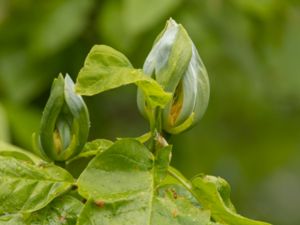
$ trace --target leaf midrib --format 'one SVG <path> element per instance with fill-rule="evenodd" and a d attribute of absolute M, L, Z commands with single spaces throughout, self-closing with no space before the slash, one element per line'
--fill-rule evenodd
<path fill-rule="evenodd" d="M 153 162 L 153 166 L 151 170 L 151 175 L 152 173 L 151 179 L 152 177 L 151 188 L 151 198 L 149 202 L 149 210 L 148 225 L 151 225 L 152 223 L 152 212 L 153 208 L 154 192 L 155 182 L 154 175 L 155 169 L 154 160 Z"/>

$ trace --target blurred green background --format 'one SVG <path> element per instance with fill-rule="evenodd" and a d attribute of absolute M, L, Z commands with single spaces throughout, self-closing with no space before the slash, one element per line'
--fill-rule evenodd
<path fill-rule="evenodd" d="M 184 25 L 197 47 L 209 73 L 211 85 L 211 97 L 208 109 L 204 117 L 194 129 L 171 139 L 174 144 L 173 164 L 189 178 L 200 172 L 224 177 L 231 184 L 233 201 L 241 214 L 282 225 L 300 225 L 300 53 L 300 3 L 296 0 L 128 0 L 57 0 L 45 1 L 23 0 L 0 0 L 0 138 L 31 150 L 31 133 L 38 129 L 41 112 L 46 102 L 52 80 L 59 72 L 68 73 L 75 79 L 87 53 L 94 44 L 107 44 L 125 53 L 135 66 L 141 68 L 156 36 L 163 28 L 166 20 L 171 17 Z M 112 138 L 125 136 L 137 136 L 147 131 L 147 124 L 138 113 L 135 99 L 136 91 L 134 86 L 108 92 L 97 96 L 86 98 L 90 111 L 92 123 L 90 138 Z"/>

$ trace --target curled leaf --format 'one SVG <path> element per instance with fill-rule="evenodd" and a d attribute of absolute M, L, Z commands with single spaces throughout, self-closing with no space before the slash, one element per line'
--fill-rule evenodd
<path fill-rule="evenodd" d="M 228 183 L 222 178 L 204 175 L 200 175 L 202 176 L 198 176 L 192 180 L 192 189 L 193 193 L 195 193 L 197 198 L 204 208 L 208 209 L 212 212 L 212 217 L 218 222 L 226 224 L 235 225 L 270 225 L 270 224 L 263 222 L 252 220 L 242 216 L 237 213 L 236 212 L 230 200 L 230 187 Z"/>
<path fill-rule="evenodd" d="M 171 95 L 165 92 L 159 84 L 154 80 L 145 75 L 141 69 L 134 69 L 128 59 L 123 54 L 112 48 L 104 45 L 96 45 L 90 51 L 85 61 L 84 66 L 80 71 L 77 79 L 76 88 L 77 93 L 90 96 L 109 90 L 130 84 L 134 84 L 138 86 L 144 94 L 148 104 L 152 107 L 163 107 L 170 101 Z"/>

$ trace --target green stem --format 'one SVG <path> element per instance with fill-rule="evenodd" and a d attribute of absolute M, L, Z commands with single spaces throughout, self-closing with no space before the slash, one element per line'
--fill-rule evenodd
<path fill-rule="evenodd" d="M 161 109 L 157 107 L 157 108 L 154 109 L 151 114 L 150 125 L 151 138 L 150 141 L 149 148 L 155 155 L 157 150 L 157 148 L 156 150 L 157 140 L 158 134 L 159 136 L 162 131 L 162 126 L 161 113 Z"/>
<path fill-rule="evenodd" d="M 161 115 L 162 111 L 161 108 L 156 108 L 155 115 L 155 128 L 158 134 L 159 132 L 159 135 L 162 131 L 162 119 Z"/>
<path fill-rule="evenodd" d="M 157 107 L 158 108 L 155 108 L 152 112 L 150 116 L 151 117 L 150 120 L 150 130 L 152 134 L 153 135 L 154 135 L 158 132 L 159 133 L 161 133 L 162 129 L 162 125 L 161 122 L 162 124 L 161 113 L 161 108 Z"/>

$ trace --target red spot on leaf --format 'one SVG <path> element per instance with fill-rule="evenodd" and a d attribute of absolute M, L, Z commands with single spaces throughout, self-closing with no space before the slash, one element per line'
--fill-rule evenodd
<path fill-rule="evenodd" d="M 105 204 L 105 202 L 101 200 L 97 200 L 96 202 L 95 200 L 95 204 L 100 208 L 103 208 Z"/>

